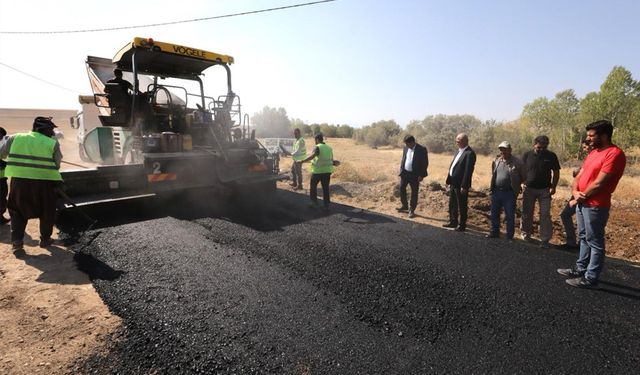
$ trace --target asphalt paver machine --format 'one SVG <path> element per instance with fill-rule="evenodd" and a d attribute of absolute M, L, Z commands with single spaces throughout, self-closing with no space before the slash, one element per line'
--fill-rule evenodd
<path fill-rule="evenodd" d="M 217 188 L 228 191 L 236 191 L 245 187 L 254 187 L 262 191 L 275 191 L 277 180 L 287 178 L 279 173 L 278 156 L 272 154 L 255 139 L 255 132 L 249 128 L 247 115 L 242 115 L 239 96 L 233 92 L 230 66 L 234 61 L 233 57 L 175 44 L 160 42 L 147 38 L 135 38 L 110 59 L 88 56 L 87 67 L 95 104 L 100 108 L 100 125 L 86 135 L 81 144 L 89 158 L 103 165 L 91 169 L 64 171 L 65 192 L 77 205 L 165 193 L 178 193 L 186 189 L 201 188 Z M 216 97 L 205 95 L 202 77 L 208 68 L 224 70 L 221 81 L 226 85 L 226 93 Z M 124 79 L 134 87 L 131 91 L 126 84 L 109 79 L 116 67 L 124 73 Z"/>

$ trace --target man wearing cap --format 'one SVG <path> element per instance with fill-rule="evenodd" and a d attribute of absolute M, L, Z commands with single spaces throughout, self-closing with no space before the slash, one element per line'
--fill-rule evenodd
<path fill-rule="evenodd" d="M 420 182 L 428 175 L 427 171 L 428 165 L 428 153 L 426 147 L 416 143 L 415 139 L 411 134 L 404 137 L 405 147 L 403 151 L 403 156 L 400 165 L 400 189 L 401 207 L 397 208 L 397 212 L 409 212 L 408 217 L 411 218 L 415 217 L 415 210 L 417 205 L 419 186 Z M 411 185 L 411 197 L 410 202 L 407 201 L 407 185 Z"/>
<path fill-rule="evenodd" d="M 521 184 L 525 177 L 524 164 L 520 159 L 512 155 L 512 150 L 509 142 L 503 141 L 498 146 L 500 153 L 492 163 L 491 194 L 491 232 L 485 237 L 490 238 L 499 238 L 500 226 L 500 217 L 501 209 L 504 208 L 505 216 L 507 224 L 506 236 L 508 240 L 512 240 L 514 235 L 515 227 L 515 219 L 516 199 L 521 189 Z"/>
<path fill-rule="evenodd" d="M 556 154 L 548 150 L 549 140 L 548 136 L 540 135 L 534 139 L 534 144 L 533 149 L 525 153 L 522 158 L 525 165 L 525 169 L 526 173 L 521 222 L 521 226 L 522 238 L 526 241 L 530 242 L 533 229 L 533 217 L 535 202 L 539 201 L 540 227 L 539 231 L 540 239 L 540 247 L 545 248 L 550 248 L 549 241 L 552 235 L 551 206 L 551 198 L 555 194 L 560 174 L 560 165 Z"/>
<path fill-rule="evenodd" d="M 51 117 L 37 117 L 34 121 L 32 131 L 28 133 L 19 133 L 12 136 L 5 137 L 0 145 L 0 159 L 6 159 L 7 165 L 5 172 L 7 177 L 11 177 L 8 207 L 11 219 L 11 235 L 12 247 L 14 251 L 23 249 L 23 238 L 28 219 L 36 218 L 40 219 L 40 247 L 46 248 L 52 244 L 51 236 L 55 222 L 56 204 L 56 189 L 62 181 L 59 169 L 62 158 L 59 142 L 54 138 L 54 129 L 56 125 L 51 121 Z"/>

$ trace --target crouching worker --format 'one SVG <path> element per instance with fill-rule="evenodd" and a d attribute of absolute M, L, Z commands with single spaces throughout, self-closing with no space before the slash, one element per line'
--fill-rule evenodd
<path fill-rule="evenodd" d="M 5 172 L 6 176 L 11 178 L 9 195 L 7 204 L 11 220 L 11 235 L 12 247 L 14 251 L 23 249 L 23 239 L 28 219 L 38 218 L 40 222 L 40 247 L 45 248 L 53 244 L 51 237 L 55 221 L 57 196 L 56 191 L 61 184 L 62 178 L 59 170 L 62 157 L 58 141 L 53 138 L 56 125 L 52 122 L 50 117 L 37 117 L 34 121 L 32 131 L 28 133 L 19 133 L 5 138 L 0 145 L 0 158 L 5 159 L 7 164 Z"/>

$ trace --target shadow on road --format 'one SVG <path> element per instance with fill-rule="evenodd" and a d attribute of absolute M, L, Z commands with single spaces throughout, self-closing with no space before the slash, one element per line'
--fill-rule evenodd
<path fill-rule="evenodd" d="M 195 220 L 205 218 L 215 218 L 231 221 L 263 232 L 280 231 L 285 227 L 337 214 L 346 216 L 345 222 L 368 224 L 395 222 L 392 218 L 332 202 L 330 211 L 310 208 L 308 196 L 278 189 L 274 194 L 262 194 L 242 195 L 231 198 L 220 199 L 207 190 L 199 190 L 183 196 L 161 197 L 148 197 L 132 200 L 106 202 L 74 209 L 69 209 L 59 212 L 57 225 L 70 243 L 76 242 L 92 223 L 90 217 L 97 221 L 90 229 L 98 229 L 170 216 L 183 220 Z"/>
<path fill-rule="evenodd" d="M 599 281 L 600 286 L 596 291 L 607 293 L 636 300 L 640 301 L 640 289 L 635 288 L 628 286 L 616 283 L 604 281 Z"/>

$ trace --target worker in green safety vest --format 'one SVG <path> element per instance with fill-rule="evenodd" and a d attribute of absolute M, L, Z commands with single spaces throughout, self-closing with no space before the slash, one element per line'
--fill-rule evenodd
<path fill-rule="evenodd" d="M 7 205 L 8 187 L 7 178 L 5 175 L 6 162 L 4 160 L 0 160 L 0 225 L 8 224 L 9 219 L 5 218 L 4 214 L 7 209 Z M 4 139 L 7 134 L 6 130 L 2 127 L 0 127 L 0 139 Z"/>
<path fill-rule="evenodd" d="M 329 187 L 331 174 L 336 170 L 334 166 L 338 164 L 333 158 L 333 153 L 332 148 L 324 143 L 323 135 L 318 133 L 315 137 L 316 146 L 314 150 L 314 153 L 307 158 L 299 162 L 300 163 L 311 161 L 311 172 L 310 189 L 311 207 L 318 207 L 317 198 L 317 186 L 319 181 L 321 183 L 323 194 L 324 209 L 328 211 L 330 203 L 330 192 Z"/>
<path fill-rule="evenodd" d="M 301 135 L 300 129 L 297 127 L 294 131 L 295 142 L 294 142 L 291 154 L 293 161 L 291 171 L 292 181 L 290 184 L 294 190 L 303 190 L 302 177 L 302 168 L 301 163 L 296 162 L 301 161 L 307 158 L 307 154 L 306 147 L 304 139 Z"/>
<path fill-rule="evenodd" d="M 28 133 L 19 133 L 5 138 L 0 145 L 0 159 L 6 159 L 5 176 L 11 178 L 9 195 L 7 204 L 11 219 L 11 232 L 12 250 L 18 251 L 23 249 L 23 239 L 28 219 L 36 218 L 40 219 L 40 247 L 46 248 L 54 243 L 51 237 L 55 221 L 57 194 L 57 190 L 63 181 L 59 170 L 62 157 L 58 141 L 54 138 L 56 125 L 51 121 L 51 117 L 38 117 L 34 120 L 32 131 Z"/>

